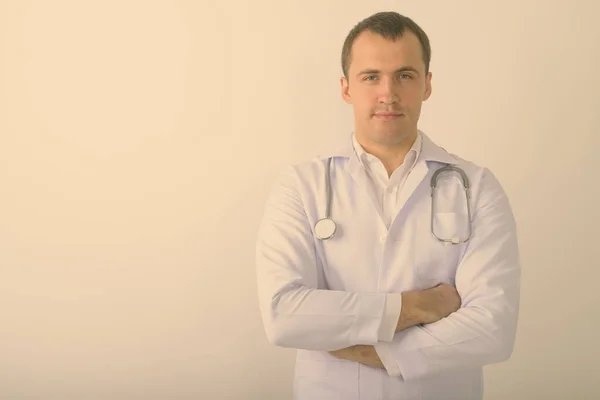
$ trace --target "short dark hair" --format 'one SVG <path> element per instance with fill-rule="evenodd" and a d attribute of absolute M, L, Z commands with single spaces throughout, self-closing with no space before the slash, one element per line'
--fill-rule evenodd
<path fill-rule="evenodd" d="M 425 65 L 425 72 L 428 73 L 431 59 L 431 49 L 429 39 L 423 29 L 410 18 L 395 12 L 388 11 L 375 13 L 356 24 L 348 34 L 343 45 L 341 61 L 342 70 L 345 77 L 348 78 L 348 72 L 351 61 L 352 49 L 354 43 L 356 39 L 362 32 L 367 30 L 374 33 L 382 36 L 387 39 L 394 40 L 401 36 L 408 30 L 414 33 L 421 43 L 423 58 Z"/>

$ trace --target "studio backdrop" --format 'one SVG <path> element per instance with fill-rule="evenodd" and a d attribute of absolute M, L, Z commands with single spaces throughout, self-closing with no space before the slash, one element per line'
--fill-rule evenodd
<path fill-rule="evenodd" d="M 311 158 L 349 134 L 353 126 L 351 107 L 342 101 L 340 89 L 342 41 L 354 24 L 376 11 L 395 10 L 412 18 L 428 33 L 432 47 L 432 96 L 423 106 L 419 128 L 448 151 L 492 169 L 504 186 L 517 218 L 523 266 L 521 313 L 515 351 L 509 362 L 485 368 L 486 400 L 523 399 L 599 399 L 598 354 L 600 255 L 599 100 L 600 28 L 596 20 L 600 7 L 595 0 L 420 1 L 274 1 L 134 1 L 0 0 L 0 400 L 291 399 L 294 350 L 275 348 L 267 342 L 258 310 L 254 258 L 255 238 L 269 189 L 284 166 Z"/>

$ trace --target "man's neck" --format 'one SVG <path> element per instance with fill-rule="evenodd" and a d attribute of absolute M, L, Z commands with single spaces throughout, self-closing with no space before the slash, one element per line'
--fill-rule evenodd
<path fill-rule="evenodd" d="M 399 143 L 391 145 L 380 144 L 369 141 L 358 135 L 356 137 L 357 140 L 366 152 L 378 158 L 384 166 L 389 176 L 404 162 L 406 156 L 417 138 L 418 132 L 415 132 Z"/>

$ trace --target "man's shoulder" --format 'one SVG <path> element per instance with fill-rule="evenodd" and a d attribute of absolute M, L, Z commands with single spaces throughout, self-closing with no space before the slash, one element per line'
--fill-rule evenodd
<path fill-rule="evenodd" d="M 277 180 L 279 184 L 294 185 L 292 186 L 304 185 L 311 182 L 315 183 L 323 179 L 323 175 L 326 171 L 328 157 L 315 155 L 311 157 L 289 162 L 280 167 Z"/>
<path fill-rule="evenodd" d="M 470 186 L 471 195 L 477 208 L 488 206 L 491 204 L 501 202 L 509 203 L 508 196 L 500 179 L 489 165 L 471 160 L 455 154 L 451 154 L 456 160 L 456 166 L 462 169 L 468 177 Z"/>
<path fill-rule="evenodd" d="M 493 196 L 505 197 L 504 189 L 499 179 L 490 166 L 484 163 L 475 161 L 459 154 L 446 150 L 443 146 L 438 146 L 444 151 L 454 160 L 455 166 L 463 170 L 468 178 L 474 198 Z"/>
<path fill-rule="evenodd" d="M 464 170 L 467 175 L 470 176 L 476 177 L 480 174 L 484 173 L 487 168 L 487 166 L 453 152 L 449 152 L 447 151 L 450 156 L 455 160 L 456 166 Z"/>
<path fill-rule="evenodd" d="M 477 162 L 458 153 L 454 152 L 439 144 L 428 136 L 424 135 L 425 140 L 429 142 L 429 146 L 428 149 L 434 149 L 436 155 L 445 154 L 449 157 L 442 156 L 439 158 L 447 159 L 443 161 L 449 161 L 457 167 L 462 169 L 469 177 L 471 179 L 476 179 L 481 175 L 490 171 L 487 165 Z"/>

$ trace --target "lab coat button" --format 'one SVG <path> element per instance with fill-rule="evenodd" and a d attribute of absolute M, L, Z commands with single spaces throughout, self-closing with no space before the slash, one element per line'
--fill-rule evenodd
<path fill-rule="evenodd" d="M 380 236 L 380 242 L 383 243 L 386 241 L 387 236 L 388 235 L 384 234 Z"/>

